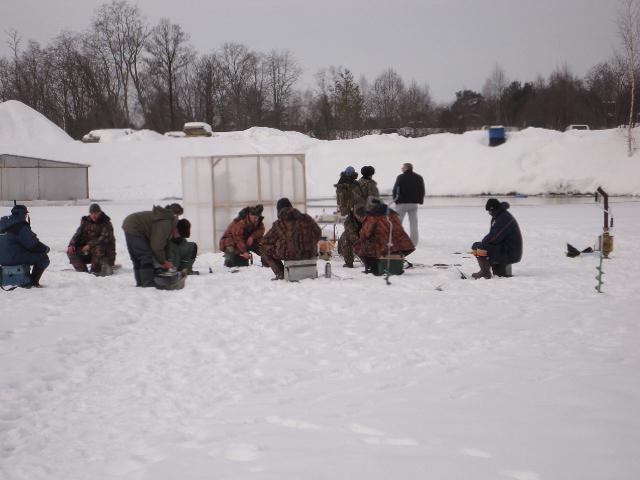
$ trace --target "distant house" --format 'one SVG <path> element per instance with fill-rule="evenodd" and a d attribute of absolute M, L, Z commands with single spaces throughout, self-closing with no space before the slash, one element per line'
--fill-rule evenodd
<path fill-rule="evenodd" d="M 88 172 L 89 165 L 49 160 L 25 156 L 9 154 L 0 154 L 0 201 L 20 200 L 18 201 L 45 200 L 53 201 L 89 199 Z"/>

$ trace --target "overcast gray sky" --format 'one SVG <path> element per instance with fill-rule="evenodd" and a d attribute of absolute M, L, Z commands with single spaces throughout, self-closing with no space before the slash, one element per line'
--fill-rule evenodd
<path fill-rule="evenodd" d="M 407 81 L 414 79 L 420 84 L 428 83 L 434 100 L 441 102 L 453 101 L 456 91 L 465 88 L 479 90 L 495 64 L 501 65 L 510 80 L 534 80 L 539 73 L 546 78 L 557 66 L 567 63 L 575 75 L 583 76 L 594 64 L 609 59 L 618 45 L 615 21 L 618 0 L 324 0 L 320 1 L 290 0 L 139 0 L 135 3 L 153 25 L 162 17 L 168 17 L 191 35 L 191 43 L 201 53 L 213 51 L 226 41 L 240 42 L 255 50 L 290 49 L 305 72 L 298 87 L 314 86 L 313 74 L 320 68 L 341 65 L 350 69 L 357 79 L 363 74 L 371 81 L 386 68 L 393 67 Z M 0 33 L 16 28 L 24 40 L 33 39 L 45 44 L 62 30 L 82 31 L 89 28 L 93 13 L 103 0 L 0 0 Z M 4 41 L 0 47 L 0 54 L 7 55 L 8 49 Z"/>

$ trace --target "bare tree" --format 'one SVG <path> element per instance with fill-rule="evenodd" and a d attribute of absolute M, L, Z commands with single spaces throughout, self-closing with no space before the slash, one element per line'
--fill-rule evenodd
<path fill-rule="evenodd" d="M 273 126 L 277 128 L 283 128 L 284 124 L 284 115 L 295 84 L 299 78 L 302 72 L 289 50 L 280 52 L 273 50 L 264 58 L 264 66 L 267 77 L 267 81 L 273 118 Z"/>
<path fill-rule="evenodd" d="M 635 74 L 638 67 L 638 63 L 640 50 L 640 7 L 639 0 L 620 0 L 620 7 L 617 20 L 618 31 L 622 45 L 626 69 L 626 74 L 630 87 L 630 98 L 629 117 L 627 133 L 627 153 L 629 157 L 633 154 L 633 150 L 632 129 L 635 124 Z"/>
<path fill-rule="evenodd" d="M 189 37 L 179 25 L 171 23 L 168 18 L 163 18 L 158 25 L 154 27 L 146 46 L 149 56 L 148 60 L 149 72 L 159 97 L 166 97 L 169 111 L 169 128 L 174 131 L 178 125 L 177 121 L 179 107 L 177 102 L 178 96 L 177 89 L 180 75 L 182 71 L 193 59 L 195 55 L 192 49 L 187 44 Z"/>
<path fill-rule="evenodd" d="M 493 109 L 495 113 L 495 122 L 498 123 L 502 122 L 502 118 L 501 105 L 502 97 L 508 85 L 508 81 L 504 71 L 498 64 L 496 64 L 485 82 L 483 86 L 482 93 L 485 100 Z"/>
<path fill-rule="evenodd" d="M 405 89 L 404 82 L 397 72 L 390 67 L 377 77 L 373 83 L 373 87 L 370 93 L 372 97 L 371 101 L 372 113 L 381 122 L 381 126 L 393 126 L 397 124 L 400 119 L 401 104 Z"/>
<path fill-rule="evenodd" d="M 246 114 L 243 109 L 243 103 L 251 78 L 255 74 L 256 62 L 256 54 L 252 52 L 244 45 L 236 43 L 225 43 L 222 47 L 218 56 L 220 68 L 224 82 L 224 88 L 232 109 L 230 121 L 233 128 L 241 128 L 246 126 Z"/>

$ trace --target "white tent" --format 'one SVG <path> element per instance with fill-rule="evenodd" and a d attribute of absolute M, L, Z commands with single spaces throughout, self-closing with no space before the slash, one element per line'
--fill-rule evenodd
<path fill-rule="evenodd" d="M 200 252 L 218 252 L 218 243 L 228 225 L 243 207 L 259 204 L 264 206 L 264 223 L 267 229 L 276 218 L 276 202 L 283 197 L 287 197 L 296 209 L 306 212 L 305 154 L 253 154 L 251 155 L 240 155 L 193 157 L 182 157 L 182 185 L 185 214 L 192 224 L 192 239 L 198 243 Z"/>

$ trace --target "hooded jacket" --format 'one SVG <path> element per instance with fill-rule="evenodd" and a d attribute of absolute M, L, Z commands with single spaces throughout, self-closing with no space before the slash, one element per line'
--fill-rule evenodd
<path fill-rule="evenodd" d="M 16 265 L 23 261 L 24 254 L 37 254 L 46 255 L 49 251 L 49 247 L 39 241 L 38 237 L 32 230 L 26 218 L 27 212 L 25 208 L 20 209 L 13 207 L 11 216 L 5 216 L 0 219 L 0 264 L 9 265 Z"/>
<path fill-rule="evenodd" d="M 261 250 L 264 254 L 279 260 L 301 260 L 314 258 L 317 254 L 317 245 L 321 235 L 321 229 L 311 217 L 291 207 L 281 208 L 278 214 L 278 218 L 267 233 L 262 239 Z"/>
<path fill-rule="evenodd" d="M 486 250 L 491 263 L 508 264 L 517 263 L 522 259 L 523 243 L 521 232 L 518 223 L 508 210 L 510 206 L 508 202 L 502 202 L 499 207 L 492 211 L 492 215 L 490 231 L 481 241 L 482 248 Z"/>
<path fill-rule="evenodd" d="M 367 215 L 360 230 L 360 236 L 354 247 L 355 252 L 361 257 L 366 257 L 381 258 L 389 253 L 396 254 L 401 253 L 406 256 L 414 251 L 414 247 L 409 237 L 404 230 L 402 226 L 398 215 L 395 211 L 391 210 L 385 215 L 384 210 L 376 209 Z M 391 245 L 390 250 L 388 245 L 390 232 L 391 234 Z"/>
<path fill-rule="evenodd" d="M 246 253 L 248 249 L 246 242 L 251 236 L 253 239 L 252 245 L 258 246 L 264 234 L 265 230 L 263 223 L 263 217 L 259 216 L 257 225 L 254 225 L 249 218 L 249 212 L 243 210 L 229 225 L 225 231 L 219 242 L 219 248 L 222 252 L 228 247 L 233 246 L 237 254 Z"/>
<path fill-rule="evenodd" d="M 148 211 L 138 212 L 131 214 L 124 219 L 122 226 L 125 234 L 143 237 L 148 241 L 154 256 L 158 262 L 162 264 L 167 261 L 165 250 L 168 242 L 172 234 L 176 221 L 172 211 L 159 206 L 154 206 L 152 211 Z"/>

